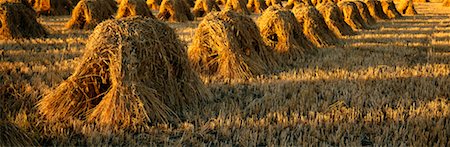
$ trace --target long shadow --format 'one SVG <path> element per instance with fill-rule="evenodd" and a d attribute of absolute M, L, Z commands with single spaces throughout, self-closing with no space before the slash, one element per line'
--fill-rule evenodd
<path fill-rule="evenodd" d="M 280 105 L 279 108 L 292 106 L 291 110 L 305 110 L 324 111 L 334 102 L 341 100 L 345 101 L 347 107 L 357 107 L 362 109 L 381 108 L 387 105 L 395 107 L 401 105 L 405 105 L 404 100 L 412 102 L 433 100 L 439 97 L 446 98 L 450 98 L 450 79 L 449 75 L 441 74 L 430 77 L 426 76 L 411 76 L 399 75 L 389 78 L 374 77 L 365 79 L 363 77 L 355 79 L 341 78 L 333 78 L 319 77 L 315 79 L 305 79 L 301 77 L 301 72 L 295 77 L 289 77 L 276 79 L 272 79 L 260 82 L 247 82 L 230 84 L 212 83 L 207 85 L 211 90 L 215 97 L 215 103 L 220 103 L 226 99 L 231 99 L 237 102 L 240 109 L 246 109 L 254 100 L 263 99 L 269 100 L 279 104 L 266 103 L 269 105 Z M 373 74 L 382 74 L 392 72 L 387 68 L 381 68 Z M 293 100 L 305 108 L 299 108 L 295 105 L 289 105 L 288 100 Z M 267 111 L 259 111 L 258 113 L 269 112 Z"/>
<path fill-rule="evenodd" d="M 383 26 L 387 26 L 395 28 L 399 28 L 407 26 L 411 27 L 412 26 L 422 27 L 419 25 L 425 25 L 425 27 L 442 26 L 446 26 L 444 25 L 450 23 L 450 21 L 448 15 L 436 16 L 426 16 L 420 15 L 418 16 L 407 16 L 401 17 L 403 18 L 377 22 L 379 23 Z"/>
<path fill-rule="evenodd" d="M 6 50 L 23 50 L 21 49 L 37 51 L 54 50 L 63 50 L 72 47 L 82 47 L 86 44 L 83 42 L 78 42 L 68 43 L 65 41 L 58 40 L 50 41 L 48 41 L 53 39 L 50 39 L 42 38 L 42 40 L 26 40 L 18 41 L 3 43 L 0 46 L 1 49 Z"/>
<path fill-rule="evenodd" d="M 372 37 L 356 38 L 358 39 L 352 38 L 348 39 L 347 42 L 354 43 L 384 43 L 389 44 L 387 43 L 394 44 L 416 44 L 418 43 L 426 45 L 426 44 L 430 43 L 431 39 L 431 38 L 425 36 L 423 37 L 413 37 L 415 36 L 409 37 L 398 36 L 393 35 L 388 37 L 384 36 L 376 36 L 376 34 Z"/>
<path fill-rule="evenodd" d="M 448 24 L 446 24 L 438 22 L 382 22 L 380 25 L 385 29 L 398 29 L 411 28 L 428 29 L 446 28 L 447 28 Z"/>
<path fill-rule="evenodd" d="M 62 33 L 62 32 L 55 31 L 48 35 L 46 38 L 59 39 L 66 39 L 79 38 L 83 38 L 87 39 L 88 37 L 92 32 L 92 30 L 70 30 L 70 31 Z"/>
<path fill-rule="evenodd" d="M 450 97 L 450 79 L 448 75 L 439 75 L 431 77 L 411 76 L 403 77 L 399 75 L 399 77 L 366 79 L 352 79 L 326 78 L 310 80 L 280 79 L 269 81 L 250 83 L 240 83 L 231 85 L 213 84 L 208 85 L 215 96 L 215 102 L 208 104 L 203 112 L 209 112 L 203 119 L 208 120 L 212 118 L 221 118 L 223 122 L 232 121 L 230 128 L 218 127 L 222 129 L 233 129 L 233 120 L 239 119 L 243 123 L 237 123 L 240 127 L 235 128 L 234 133 L 253 125 L 245 123 L 249 120 L 257 121 L 264 120 L 265 124 L 259 127 L 283 126 L 289 128 L 288 134 L 297 134 L 292 129 L 299 125 L 322 132 L 315 135 L 323 141 L 333 143 L 340 143 L 326 138 L 331 134 L 338 133 L 338 128 L 360 128 L 346 133 L 348 135 L 368 135 L 368 141 L 375 142 L 375 137 L 383 137 L 389 144 L 393 142 L 389 136 L 380 136 L 381 134 L 394 132 L 400 127 L 411 133 L 429 133 L 432 140 L 436 139 L 441 131 L 428 130 L 441 120 L 449 122 L 449 115 L 433 115 L 437 113 L 446 113 L 444 109 L 436 108 L 438 112 L 428 113 L 434 109 L 436 103 L 442 102 L 438 98 L 443 98 L 444 101 Z M 215 134 L 220 130 L 210 129 L 211 135 L 219 138 L 221 133 Z M 414 141 L 414 137 L 410 136 L 405 139 Z M 379 73 L 391 72 L 381 69 Z M 414 129 L 424 130 L 422 132 L 414 132 Z M 261 130 L 258 126 L 260 133 L 270 133 Z M 399 114 L 391 113 L 397 110 Z M 434 143 L 430 141 L 425 144 Z M 421 111 L 411 111 L 417 109 Z"/>
<path fill-rule="evenodd" d="M 449 32 L 449 36 L 438 36 L 440 37 L 433 36 L 433 40 L 436 41 L 449 41 L 450 43 L 450 34 Z"/>
<path fill-rule="evenodd" d="M 360 46 L 348 47 L 345 49 L 324 49 L 316 55 L 308 56 L 297 62 L 299 63 L 291 69 L 294 70 L 308 68 L 315 68 L 327 71 L 331 71 L 335 69 L 341 69 L 349 71 L 358 71 L 358 70 L 371 68 L 379 66 L 402 67 L 412 67 L 429 64 L 450 64 L 450 59 L 443 59 L 439 57 L 442 60 L 437 60 L 430 51 L 433 52 L 450 53 L 449 49 L 439 49 L 434 47 L 422 46 L 414 46 L 392 45 L 384 47 L 379 45 L 368 46 L 368 45 Z"/>
<path fill-rule="evenodd" d="M 166 22 L 169 26 L 175 29 L 180 28 L 197 28 L 197 27 L 200 22 L 201 21 L 189 21 L 187 22 Z"/>
<path fill-rule="evenodd" d="M 283 66 L 265 76 L 280 75 L 291 72 L 297 72 L 303 69 L 317 69 L 329 72 L 339 69 L 353 72 L 375 67 L 382 66 L 412 68 L 419 66 L 430 64 L 450 64 L 450 58 L 446 58 L 450 51 L 446 46 L 439 47 L 435 45 L 418 45 L 406 42 L 400 42 L 397 44 L 385 44 L 384 46 L 382 41 L 373 41 L 377 43 L 372 44 L 365 42 L 367 44 L 358 45 L 357 42 L 348 44 L 343 48 L 338 47 L 334 48 L 321 48 L 316 54 L 308 54 L 301 57 L 291 65 L 287 66 Z"/>
<path fill-rule="evenodd" d="M 438 19 L 436 20 L 449 19 L 448 14 L 429 14 L 427 15 L 421 14 L 417 15 L 411 16 L 403 16 L 400 18 L 398 18 L 391 21 L 400 21 L 413 22 L 418 20 L 425 21 L 429 21 L 430 19 L 434 20 Z"/>
<path fill-rule="evenodd" d="M 371 34 L 375 35 L 380 34 L 384 34 L 388 35 L 388 34 L 393 35 L 397 35 L 412 34 L 410 35 L 422 34 L 426 35 L 438 32 L 441 33 L 450 33 L 450 30 L 435 30 L 435 28 L 429 28 L 426 30 L 423 28 L 422 28 L 419 30 L 396 30 L 392 28 L 384 28 L 390 30 L 379 30 L 373 31 L 367 30 L 361 31 L 367 34 Z"/>

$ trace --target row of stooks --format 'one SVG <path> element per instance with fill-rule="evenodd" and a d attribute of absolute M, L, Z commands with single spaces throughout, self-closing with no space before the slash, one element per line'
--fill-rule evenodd
<path fill-rule="evenodd" d="M 150 17 L 155 17 L 152 13 L 151 9 L 160 10 L 156 17 L 162 20 L 176 22 L 192 21 L 197 17 L 202 17 L 212 11 L 218 11 L 222 10 L 217 6 L 221 4 L 225 5 L 225 9 L 231 9 L 245 14 L 249 14 L 252 12 L 259 13 L 266 9 L 269 6 L 277 5 L 282 6 L 281 0 L 196 0 L 195 4 L 193 0 L 146 0 L 116 0 L 56 0 L 2 0 L 5 1 L 21 1 L 30 5 L 39 13 L 48 14 L 65 14 L 72 8 L 71 5 L 77 3 L 72 12 L 72 17 L 65 27 L 70 28 L 87 28 L 91 29 L 101 22 L 111 18 L 115 13 L 115 18 L 120 18 L 130 16 L 138 15 Z M 289 0 L 284 7 L 291 9 L 295 6 L 308 4 L 317 5 L 329 1 L 337 3 L 341 0 Z M 403 0 L 399 8 L 402 13 L 417 13 L 408 8 L 413 7 L 412 0 Z M 392 0 L 382 0 L 383 3 L 392 3 Z M 190 7 L 194 7 L 191 13 Z"/>
<path fill-rule="evenodd" d="M 203 11 L 209 11 L 218 8 L 214 6 L 221 5 L 230 5 L 231 8 L 233 5 L 242 3 L 247 5 L 247 9 L 254 12 L 258 13 L 265 9 L 269 6 L 282 4 L 281 1 L 288 1 L 286 7 L 292 7 L 296 4 L 302 0 L 246 0 L 232 1 L 227 4 L 227 0 L 178 0 L 183 2 L 185 6 L 186 5 L 192 7 L 196 7 L 193 9 L 203 9 Z M 37 13 L 47 15 L 68 15 L 75 6 L 80 0 L 23 0 L 25 1 L 36 10 Z M 146 2 L 146 3 L 151 9 L 158 10 L 161 3 L 164 3 L 163 0 L 141 0 Z M 324 0 L 312 0 L 313 4 L 321 3 Z M 416 1 L 423 2 L 427 2 L 430 0 L 413 0 Z M 121 3 L 123 0 L 116 0 L 117 3 Z M 16 0 L 2 0 L 5 1 L 18 1 Z M 109 0 L 109 3 L 111 3 L 115 0 Z M 336 2 L 342 0 L 332 0 Z M 447 2 L 444 0 L 444 6 Z M 167 3 L 173 3 L 172 1 Z M 242 7 L 241 5 L 237 7 Z"/>
<path fill-rule="evenodd" d="M 192 115 L 199 115 L 203 106 L 212 100 L 212 94 L 199 77 L 198 72 L 203 75 L 224 78 L 249 78 L 256 75 L 267 74 L 272 67 L 281 66 L 295 62 L 296 58 L 314 51 L 319 47 L 339 44 L 339 37 L 356 34 L 357 29 L 370 29 L 377 19 L 385 19 L 401 17 L 393 3 L 387 4 L 387 10 L 381 2 L 369 0 L 365 3 L 358 1 L 336 3 L 332 2 L 321 3 L 315 6 L 311 4 L 296 6 L 291 10 L 275 6 L 268 7 L 255 23 L 251 18 L 231 10 L 227 10 L 220 12 L 212 12 L 206 15 L 196 30 L 192 44 L 187 51 L 172 28 L 166 24 L 153 18 L 140 16 L 117 19 L 107 20 L 95 27 L 87 42 L 85 52 L 73 74 L 57 87 L 46 94 L 37 105 L 38 110 L 44 121 L 49 124 L 58 123 L 63 123 L 70 127 L 73 122 L 96 125 L 98 129 L 134 129 L 138 126 L 160 123 L 176 123 L 187 119 Z M 5 144 L 17 137 L 8 136 L 0 138 Z M 15 11 L 25 11 L 27 6 L 19 5 L 19 9 L 11 9 Z M 35 20 L 30 20 L 26 22 L 39 25 Z"/>
<path fill-rule="evenodd" d="M 111 19 L 115 14 L 115 18 L 119 18 L 138 15 L 142 16 L 155 18 L 152 13 L 151 8 L 160 10 L 157 16 L 159 19 L 167 21 L 177 21 L 181 22 L 185 21 L 194 20 L 194 16 L 201 17 L 212 11 L 220 11 L 219 4 L 226 4 L 225 9 L 229 9 L 246 14 L 250 14 L 249 10 L 259 13 L 266 9 L 268 5 L 276 5 L 282 7 L 282 3 L 278 0 L 247 0 L 243 1 L 233 0 L 196 0 L 195 4 L 190 4 L 188 1 L 194 2 L 190 0 L 147 0 L 147 4 L 144 0 L 80 0 L 57 0 L 0 0 L 1 5 L 0 10 L 3 22 L 0 26 L 1 32 L 0 39 L 24 38 L 37 37 L 41 37 L 47 34 L 45 30 L 34 22 L 37 13 L 50 14 L 66 14 L 65 11 L 70 11 L 70 5 L 73 3 L 78 3 L 72 11 L 72 17 L 66 25 L 66 28 L 77 29 L 91 29 L 104 20 Z M 389 18 L 394 18 L 399 14 L 387 12 L 393 10 L 397 12 L 394 2 L 387 0 L 378 1 L 374 0 L 365 1 L 371 13 L 377 12 L 381 10 L 385 12 Z M 289 0 L 284 7 L 292 10 L 293 6 L 310 5 L 317 5 L 328 2 L 327 0 L 322 1 L 318 0 Z M 401 3 L 397 9 L 403 14 L 416 14 L 412 0 L 406 0 Z M 354 1 L 360 11 L 362 7 L 360 2 Z M 191 13 L 189 6 L 195 6 Z M 29 18 L 24 20 L 16 19 L 22 17 Z M 385 16 L 380 14 L 382 19 L 385 19 Z M 331 2 L 338 3 L 337 1 L 328 0 Z M 374 9 L 376 6 L 383 9 Z M 21 25 L 11 25 L 13 24 L 23 24 Z"/>
<path fill-rule="evenodd" d="M 225 5 L 224 9 L 230 9 L 243 14 L 249 14 L 252 12 L 259 13 L 266 9 L 269 6 L 276 5 L 283 6 L 280 0 L 232 0 L 206 0 L 196 0 L 195 4 L 190 0 L 147 0 L 146 5 L 144 0 L 116 0 L 119 5 L 116 15 L 116 18 L 120 18 L 128 16 L 140 15 L 154 18 L 150 9 L 155 9 L 159 11 L 156 17 L 161 20 L 173 22 L 180 22 L 191 21 L 195 19 L 195 17 L 203 17 L 208 13 L 214 11 L 221 11 L 219 4 Z M 102 21 L 110 18 L 115 14 L 117 5 L 111 0 L 82 0 L 77 4 L 72 13 L 72 19 L 68 23 L 66 27 L 69 28 L 92 28 Z M 326 2 L 327 0 L 322 1 L 320 0 L 289 0 L 285 7 L 291 9 L 297 5 L 315 5 Z M 399 8 L 404 13 L 410 13 L 412 9 L 407 9 L 413 7 L 412 0 L 404 0 Z M 383 0 L 384 3 L 392 3 L 392 1 Z M 191 5 L 193 8 L 191 13 L 190 9 Z M 332 1 L 336 3 L 338 0 Z M 412 14 L 416 13 L 414 10 Z"/>

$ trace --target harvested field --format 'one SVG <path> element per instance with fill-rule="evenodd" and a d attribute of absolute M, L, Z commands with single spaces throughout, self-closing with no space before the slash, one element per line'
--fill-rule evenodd
<path fill-rule="evenodd" d="M 449 146 L 450 126 L 450 7 L 445 7 L 440 3 L 415 3 L 413 4 L 418 15 L 405 15 L 400 19 L 379 19 L 374 25 L 376 29 L 368 30 L 358 30 L 356 35 L 341 37 L 343 45 L 318 48 L 316 53 L 302 55 L 292 66 L 278 66 L 267 74 L 245 79 L 221 79 L 203 75 L 201 79 L 206 87 L 212 94 L 212 100 L 199 109 L 200 113 L 187 114 L 185 120 L 178 123 L 158 124 L 150 124 L 128 131 L 117 128 L 115 133 L 106 133 L 93 126 L 75 120 L 72 125 L 57 123 L 47 126 L 38 114 L 37 103 L 48 93 L 74 73 L 78 64 L 83 60 L 82 55 L 87 52 L 86 43 L 93 30 L 66 30 L 64 26 L 71 16 L 41 16 L 36 20 L 48 30 L 48 34 L 45 38 L 0 40 L 0 117 L 24 132 L 30 138 L 21 140 L 22 143 L 35 140 L 40 146 L 137 146 L 141 145 L 156 146 L 311 146 Z M 181 23 L 175 22 L 164 22 L 174 29 L 179 38 L 189 47 L 201 18 L 198 20 Z M 259 18 L 258 14 L 247 15 L 255 20 Z"/>

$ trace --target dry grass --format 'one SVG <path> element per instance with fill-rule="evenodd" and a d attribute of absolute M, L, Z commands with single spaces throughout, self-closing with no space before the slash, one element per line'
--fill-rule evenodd
<path fill-rule="evenodd" d="M 291 9 L 295 7 L 302 6 L 306 6 L 313 5 L 311 1 L 312 0 L 288 0 L 285 6 L 285 8 Z"/>
<path fill-rule="evenodd" d="M 322 3 L 317 6 L 316 7 L 322 15 L 329 29 L 337 36 L 342 36 L 355 35 L 356 33 L 344 20 L 344 15 L 343 13 L 337 5 L 337 4 L 330 2 L 326 3 Z"/>
<path fill-rule="evenodd" d="M 283 7 L 281 0 L 265 0 L 266 4 L 266 6 L 276 6 L 277 5 Z"/>
<path fill-rule="evenodd" d="M 30 1 L 26 0 L 0 0 L 0 3 L 8 3 L 6 2 L 13 3 L 20 3 L 28 7 L 29 8 L 33 9 L 32 3 Z"/>
<path fill-rule="evenodd" d="M 195 5 L 195 1 L 197 0 L 181 0 L 183 1 L 190 7 L 194 7 Z"/>
<path fill-rule="evenodd" d="M 310 53 L 315 50 L 311 42 L 308 41 L 306 37 L 303 33 L 297 33 L 299 32 L 303 32 L 302 24 L 301 26 L 297 21 L 293 13 L 288 10 L 284 10 L 278 6 L 271 6 L 258 18 L 257 23 L 261 33 L 261 35 L 266 45 L 273 49 L 272 53 L 273 52 L 282 59 L 283 63 L 291 64 L 306 53 Z"/>
<path fill-rule="evenodd" d="M 0 2 L 0 40 L 10 39 L 29 38 L 43 37 L 47 35 L 47 32 L 43 26 L 36 21 L 36 15 L 33 9 L 21 3 L 4 2 Z"/>
<path fill-rule="evenodd" d="M 400 13 L 410 15 L 414 15 L 418 14 L 414 7 L 413 1 L 411 0 L 402 0 L 398 6 L 398 8 L 396 9 L 398 9 Z"/>
<path fill-rule="evenodd" d="M 59 123 L 49 126 L 43 126 L 39 119 L 35 104 L 42 99 L 42 95 L 49 92 L 72 74 L 85 51 L 85 43 L 90 30 L 64 30 L 64 25 L 71 16 L 41 16 L 38 21 L 49 29 L 50 35 L 46 38 L 5 40 L 0 40 L 0 115 L 37 140 L 40 145 L 45 146 L 256 146 L 358 146 L 366 145 L 379 146 L 448 146 L 449 139 L 450 73 L 450 27 L 450 7 L 443 7 L 441 3 L 415 3 L 415 7 L 419 15 L 411 16 L 407 15 L 400 19 L 380 20 L 376 23 L 377 29 L 359 31 L 357 35 L 341 38 L 345 45 L 318 49 L 316 54 L 302 56 L 292 67 L 283 68 L 277 72 L 244 80 L 233 79 L 228 81 L 207 76 L 201 78 L 213 95 L 213 100 L 202 108 L 199 115 L 193 115 L 179 124 L 166 124 L 152 125 L 135 132 L 122 132 L 111 134 L 100 134 L 94 126 L 85 126 L 76 122 L 67 129 L 59 129 L 63 124 Z M 181 23 L 168 23 L 187 44 L 191 43 L 199 21 Z M 250 15 L 256 19 L 260 16 Z"/>
<path fill-rule="evenodd" d="M 302 4 L 302 1 L 298 0 L 288 0 L 288 1 L 285 6 L 285 8 L 292 9 L 292 8 L 301 4 Z"/>
<path fill-rule="evenodd" d="M 123 19 L 105 21 L 97 26 L 87 42 L 86 50 L 75 71 L 70 77 L 41 99 L 37 105 L 41 114 L 51 123 L 60 122 L 68 123 L 80 121 L 84 123 L 88 123 L 115 128 L 127 129 L 158 122 L 177 122 L 179 118 L 186 119 L 188 113 L 198 111 L 200 104 L 207 102 L 210 97 L 209 91 L 205 87 L 197 75 L 189 66 L 184 46 L 178 40 L 173 30 L 165 24 L 150 18 L 134 17 Z"/>
<path fill-rule="evenodd" d="M 29 0 L 31 4 L 34 8 L 38 14 L 51 15 L 69 15 L 72 8 L 74 8 L 78 1 L 79 0 Z"/>
<path fill-rule="evenodd" d="M 309 0 L 312 2 L 313 6 L 316 6 L 324 2 L 325 1 L 327 0 Z"/>
<path fill-rule="evenodd" d="M 450 6 L 450 1 L 448 0 L 443 0 L 442 5 L 448 7 Z"/>
<path fill-rule="evenodd" d="M 216 3 L 219 5 L 225 5 L 227 1 L 228 0 L 216 0 Z"/>
<path fill-rule="evenodd" d="M 11 122 L 6 122 L 3 120 L 1 121 L 0 122 L 0 146 L 8 147 L 15 146 L 36 146 L 36 140 L 33 139 L 28 136 L 26 132 L 22 130 L 14 124 L 10 123 Z"/>
<path fill-rule="evenodd" d="M 197 0 L 193 9 L 193 15 L 197 17 L 201 17 L 213 11 L 221 11 L 221 10 L 215 1 L 216 0 Z"/>
<path fill-rule="evenodd" d="M 159 10 L 159 6 L 161 5 L 162 0 L 147 0 L 146 2 L 148 7 L 154 10 Z"/>
<path fill-rule="evenodd" d="M 387 18 L 393 19 L 402 17 L 402 16 L 398 10 L 396 8 L 394 1 L 390 0 L 382 0 L 381 3 L 381 4 L 383 8 L 384 13 L 389 17 Z"/>
<path fill-rule="evenodd" d="M 346 1 L 341 1 L 343 2 L 339 2 L 338 5 L 342 12 L 343 12 L 344 20 L 349 26 L 355 30 L 362 29 L 367 29 L 371 28 L 366 23 L 362 17 L 360 12 L 357 6 L 354 2 Z"/>
<path fill-rule="evenodd" d="M 221 78 L 236 78 L 247 79 L 259 75 L 268 73 L 272 66 L 276 65 L 271 52 L 264 44 L 257 26 L 251 18 L 242 15 L 230 10 L 226 11 L 211 13 L 205 17 L 196 30 L 194 38 L 188 52 L 189 58 L 193 68 L 197 71 L 205 75 L 209 75 Z"/>
<path fill-rule="evenodd" d="M 248 8 L 251 12 L 256 13 L 262 13 L 266 8 L 267 10 L 267 6 L 264 0 L 249 0 L 247 4 L 247 10 Z"/>
<path fill-rule="evenodd" d="M 183 22 L 195 20 L 193 15 L 190 11 L 189 7 L 184 1 L 180 0 L 163 0 L 161 4 L 157 18 L 161 19 L 162 20 L 173 22 Z"/>
<path fill-rule="evenodd" d="M 250 12 L 247 8 L 246 5 L 247 3 L 245 1 L 241 0 L 227 0 L 225 5 L 225 9 L 228 10 L 233 10 L 240 13 L 245 14 L 250 14 Z"/>
<path fill-rule="evenodd" d="M 372 16 L 367 5 L 365 5 L 367 4 L 361 1 L 354 1 L 354 2 L 358 8 L 359 11 L 361 16 L 365 22 L 366 24 L 370 25 L 374 25 L 376 22 L 375 18 Z"/>
<path fill-rule="evenodd" d="M 322 15 L 316 8 L 312 6 L 308 6 L 304 7 L 303 6 L 294 7 L 292 11 L 294 14 L 296 18 L 303 27 L 303 32 L 306 37 L 316 46 L 319 47 L 323 47 L 335 45 L 339 44 L 339 40 L 335 34 L 329 29 Z"/>
<path fill-rule="evenodd" d="M 383 8 L 380 1 L 376 0 L 366 0 L 365 2 L 369 10 L 369 11 L 373 18 L 378 19 L 376 20 L 381 20 L 388 19 L 388 16 L 384 13 Z"/>
<path fill-rule="evenodd" d="M 143 0 L 121 0 L 120 4 L 117 11 L 116 18 L 120 18 L 133 16 L 137 16 L 137 15 L 146 17 L 155 18 L 151 11 L 147 6 L 145 1 Z"/>
<path fill-rule="evenodd" d="M 113 14 L 115 13 L 115 9 L 106 1 L 108 0 L 102 1 L 104 0 L 81 0 L 72 11 L 71 18 L 67 23 L 66 26 L 67 29 L 92 29 L 98 24 L 105 20 L 112 18 Z"/>

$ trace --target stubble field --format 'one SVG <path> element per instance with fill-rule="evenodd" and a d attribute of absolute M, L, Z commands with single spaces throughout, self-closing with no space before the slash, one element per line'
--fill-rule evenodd
<path fill-rule="evenodd" d="M 67 129 L 59 129 L 62 124 L 46 125 L 40 121 L 35 105 L 42 97 L 69 76 L 74 70 L 84 51 L 84 45 L 91 31 L 75 30 L 64 30 L 64 25 L 70 16 L 43 16 L 38 19 L 51 33 L 50 37 L 41 39 L 0 41 L 0 104 L 2 117 L 14 123 L 24 130 L 41 145 L 213 145 L 236 145 L 241 146 L 274 145 L 288 146 L 297 145 L 337 145 L 358 146 L 362 145 L 423 146 L 450 146 L 450 8 L 441 6 L 441 3 L 416 3 L 416 8 L 420 15 L 406 16 L 400 19 L 378 21 L 373 30 L 361 30 L 358 35 L 342 38 L 343 44 L 335 47 L 320 48 L 317 53 L 301 57 L 294 65 L 287 67 L 278 67 L 277 72 L 245 80 L 201 77 L 205 84 L 212 92 L 214 100 L 198 113 L 178 124 L 163 124 L 141 128 L 136 132 L 121 131 L 110 133 L 99 132 L 96 128 L 75 123 Z M 189 46 L 198 24 L 198 20 L 193 22 L 183 23 L 168 23 L 177 32 L 181 40 Z M 257 18 L 258 14 L 251 17 Z"/>

